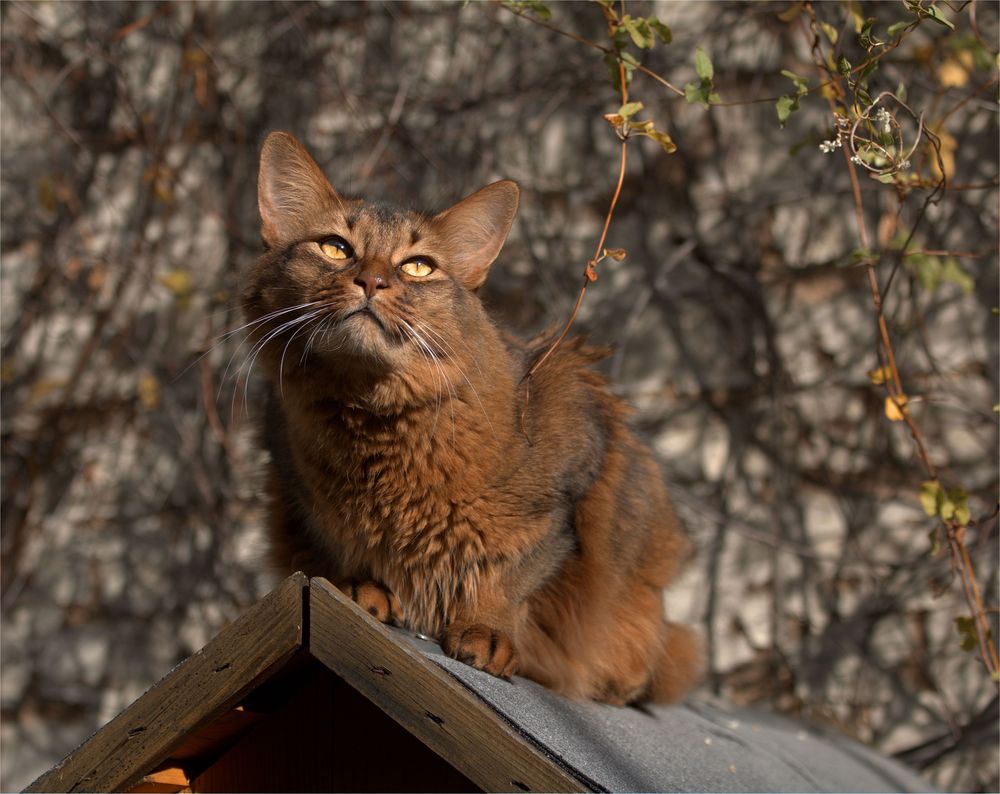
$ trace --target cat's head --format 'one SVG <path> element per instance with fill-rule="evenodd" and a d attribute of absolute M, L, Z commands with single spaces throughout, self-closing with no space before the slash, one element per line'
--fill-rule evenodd
<path fill-rule="evenodd" d="M 258 196 L 265 253 L 250 273 L 243 291 L 246 314 L 272 379 L 298 370 L 336 372 L 359 377 L 402 373 L 432 392 L 451 362 L 469 358 L 476 328 L 485 320 L 476 292 L 504 243 L 517 209 L 519 192 L 514 181 L 494 182 L 439 214 L 427 215 L 339 195 L 306 150 L 292 136 L 281 132 L 268 135 L 261 154 Z"/>

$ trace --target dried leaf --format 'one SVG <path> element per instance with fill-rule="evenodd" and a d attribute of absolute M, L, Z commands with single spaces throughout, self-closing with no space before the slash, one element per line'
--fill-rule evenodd
<path fill-rule="evenodd" d="M 159 276 L 159 282 L 169 289 L 177 298 L 181 298 L 189 296 L 193 291 L 194 286 L 193 281 L 189 272 L 182 269 L 175 269 L 165 274 Z"/>
<path fill-rule="evenodd" d="M 677 146 L 672 140 L 669 135 L 657 130 L 651 130 L 642 134 L 658 142 L 666 153 L 671 154 L 677 151 Z"/>
<path fill-rule="evenodd" d="M 609 249 L 605 248 L 603 252 L 603 256 L 609 257 L 616 261 L 621 261 L 625 259 L 626 255 L 626 250 L 622 248 L 617 248 Z"/>
<path fill-rule="evenodd" d="M 942 63 L 938 68 L 937 73 L 938 80 L 942 87 L 948 88 L 953 87 L 962 87 L 969 81 L 969 73 L 966 69 L 959 61 L 954 58 L 949 58 Z"/>
<path fill-rule="evenodd" d="M 160 403 L 160 385 L 158 379 L 152 374 L 147 373 L 140 376 L 137 386 L 137 393 L 142 406 L 148 411 L 156 410 Z"/>
<path fill-rule="evenodd" d="M 955 624 L 960 636 L 960 646 L 964 651 L 971 652 L 979 645 L 979 637 L 975 622 L 970 616 L 961 616 L 955 619 Z"/>
<path fill-rule="evenodd" d="M 876 369 L 868 371 L 867 374 L 872 384 L 876 385 L 880 385 L 886 382 L 891 376 L 891 367 L 883 366 Z"/>
<path fill-rule="evenodd" d="M 31 398 L 34 400 L 40 400 L 62 388 L 66 385 L 66 380 L 59 378 L 41 378 L 33 383 L 31 389 Z"/>
<path fill-rule="evenodd" d="M 891 421 L 902 421 L 907 410 L 907 397 L 903 393 L 895 397 L 889 396 L 885 397 L 885 415 Z"/>
<path fill-rule="evenodd" d="M 929 516 L 933 516 L 937 515 L 939 507 L 939 501 L 942 494 L 940 484 L 935 480 L 930 480 L 921 484 L 920 489 L 920 501 L 925 513 Z"/>

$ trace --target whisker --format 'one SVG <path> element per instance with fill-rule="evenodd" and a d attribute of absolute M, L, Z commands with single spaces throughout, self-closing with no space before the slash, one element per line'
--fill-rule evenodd
<path fill-rule="evenodd" d="M 466 382 L 474 395 L 482 413 L 493 435 L 495 440 L 498 440 L 495 429 L 477 390 L 471 380 L 458 362 L 453 350 L 447 342 L 441 336 L 431 329 L 415 320 L 414 323 L 425 333 L 436 339 L 438 343 L 452 351 L 452 361 L 456 369 Z"/>
<path fill-rule="evenodd" d="M 255 342 L 243 363 L 242 363 L 234 376 L 238 384 L 243 370 L 247 366 L 246 376 L 243 380 L 244 404 L 245 411 L 249 413 L 249 403 L 248 396 L 250 377 L 257 358 L 268 342 L 296 326 L 307 322 L 320 314 L 323 309 L 311 311 L 305 315 L 294 318 L 267 332 L 263 338 Z M 234 391 L 232 413 L 235 416 L 235 398 L 239 390 L 238 387 Z"/>

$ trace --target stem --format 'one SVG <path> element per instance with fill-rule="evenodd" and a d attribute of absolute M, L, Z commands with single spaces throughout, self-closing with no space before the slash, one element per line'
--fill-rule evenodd
<path fill-rule="evenodd" d="M 560 345 L 567 335 L 575 321 L 588 286 L 597 278 L 594 268 L 600 260 L 610 223 L 620 195 L 626 171 L 627 137 L 621 141 L 619 172 L 616 187 L 605 218 L 601 234 L 593 257 L 587 264 L 579 294 L 573 310 L 561 333 L 527 372 L 523 380 L 530 379 Z M 619 61 L 619 74 L 623 106 L 629 100 L 625 78 L 624 64 Z"/>

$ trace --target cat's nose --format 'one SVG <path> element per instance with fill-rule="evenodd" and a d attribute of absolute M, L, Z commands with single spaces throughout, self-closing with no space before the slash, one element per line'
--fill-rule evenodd
<path fill-rule="evenodd" d="M 377 290 L 386 288 L 389 286 L 384 276 L 378 273 L 367 271 L 361 273 L 354 279 L 354 283 L 361 287 L 369 299 L 373 297 Z"/>

